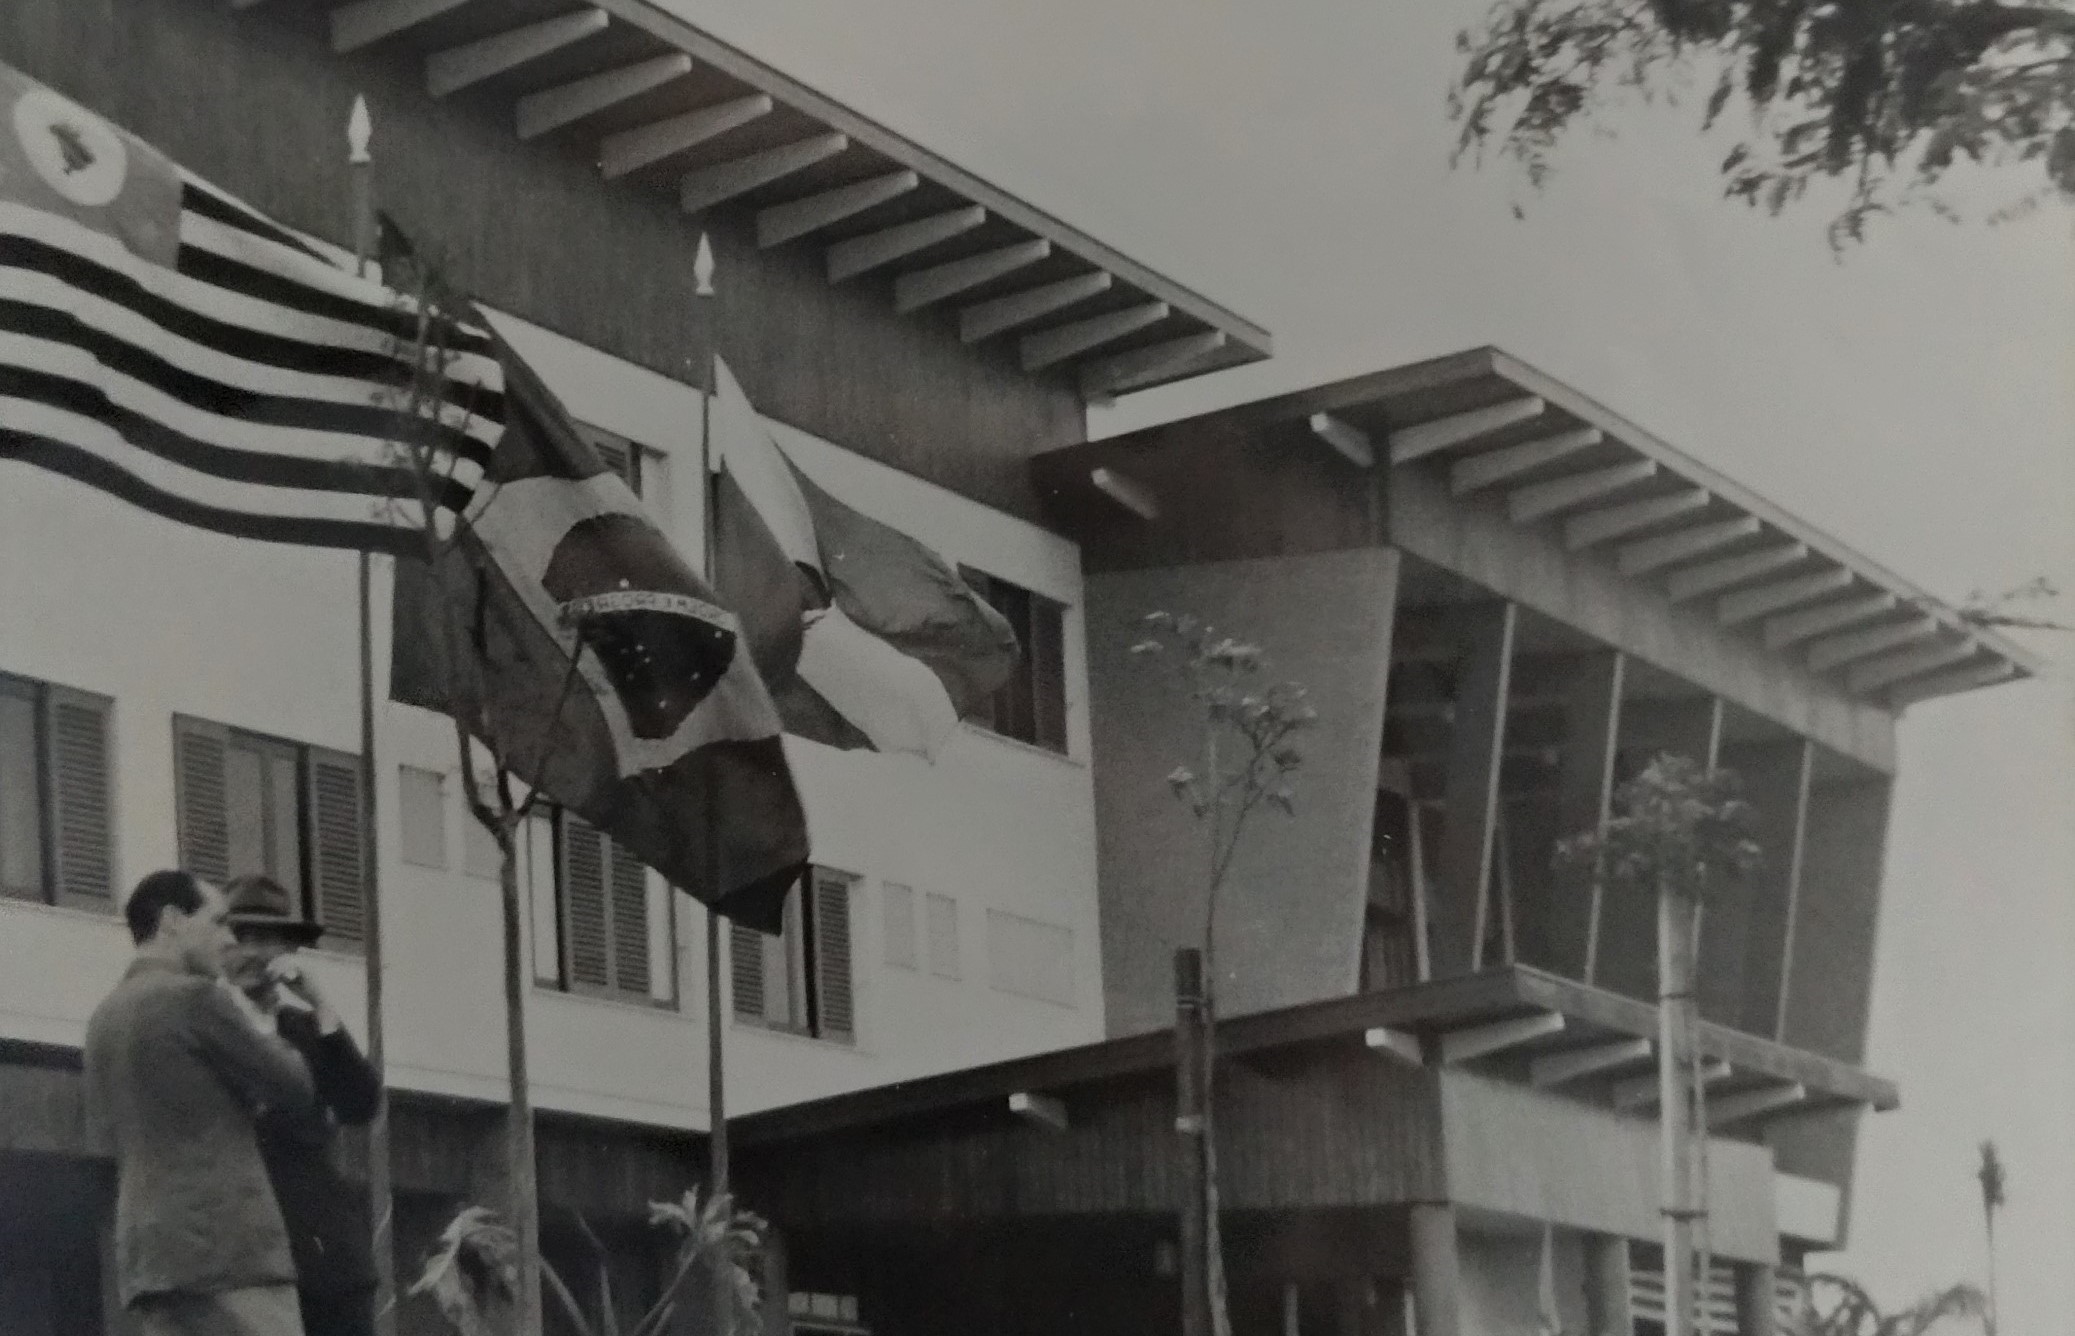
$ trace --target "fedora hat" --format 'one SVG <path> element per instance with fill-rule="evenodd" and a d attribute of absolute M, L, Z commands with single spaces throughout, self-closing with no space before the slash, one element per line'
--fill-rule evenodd
<path fill-rule="evenodd" d="M 225 921 L 234 931 L 263 930 L 307 944 L 316 940 L 324 931 L 323 927 L 302 917 L 291 893 L 277 881 L 263 874 L 245 874 L 234 878 L 224 886 L 224 893 L 228 906 Z"/>

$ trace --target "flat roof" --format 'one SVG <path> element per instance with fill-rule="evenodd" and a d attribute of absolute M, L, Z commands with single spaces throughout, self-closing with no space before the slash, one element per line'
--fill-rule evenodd
<path fill-rule="evenodd" d="M 1550 530 L 1564 547 L 1658 588 L 1674 601 L 1708 609 L 1725 626 L 1835 682 L 1849 694 L 1893 711 L 1923 700 L 2041 674 L 2040 657 L 1586 396 L 1496 347 L 1484 347 L 1260 399 L 1145 430 L 1170 431 L 1191 421 L 1260 425 L 1306 418 L 1323 442 L 1368 465 L 1434 472 L 1463 504 L 1497 506 L 1515 523 Z"/>
<path fill-rule="evenodd" d="M 675 197 L 689 216 L 731 215 L 753 230 L 760 247 L 815 250 L 828 283 L 868 286 L 900 317 L 943 321 L 965 345 L 1007 347 L 1026 374 L 1073 383 L 1087 399 L 1103 398 L 1269 357 L 1268 331 L 647 0 L 354 0 L 329 11 L 331 46 L 341 54 L 377 51 L 422 62 L 431 96 L 465 95 L 498 106 L 520 139 L 591 158 L 606 182 Z"/>

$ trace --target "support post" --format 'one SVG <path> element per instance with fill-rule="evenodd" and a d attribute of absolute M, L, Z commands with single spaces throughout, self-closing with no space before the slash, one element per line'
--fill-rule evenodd
<path fill-rule="evenodd" d="M 1630 1243 L 1625 1237 L 1592 1234 L 1588 1238 L 1586 1292 L 1589 1336 L 1633 1336 Z"/>
<path fill-rule="evenodd" d="M 1738 1265 L 1735 1269 L 1735 1290 L 1738 1336 L 1778 1336 L 1777 1301 L 1777 1270 L 1768 1264 Z"/>
<path fill-rule="evenodd" d="M 1559 839 L 1602 829 L 1608 817 L 1613 783 L 1620 708 L 1627 658 L 1615 651 L 1584 658 L 1570 675 L 1564 690 L 1565 733 L 1557 795 Z M 1594 980 L 1603 881 L 1594 869 L 1571 869 L 1559 875 L 1549 917 L 1549 965 L 1557 974 L 1589 983 Z"/>
<path fill-rule="evenodd" d="M 1179 1221 L 1182 1336 L 1212 1336 L 1209 1302 L 1207 1188 L 1203 1139 L 1207 1128 L 1201 1084 L 1204 1006 L 1203 959 L 1200 951 L 1184 947 L 1175 952 L 1177 1111 L 1175 1125 L 1181 1167 Z"/>
<path fill-rule="evenodd" d="M 1410 1205 L 1413 1303 L 1418 1336 L 1461 1336 L 1460 1293 L 1461 1272 L 1456 1216 L 1451 1202 L 1420 1202 Z"/>
<path fill-rule="evenodd" d="M 1432 964 L 1438 978 L 1477 971 L 1484 965 L 1482 945 L 1487 934 L 1491 869 L 1496 830 L 1501 757 L 1518 607 L 1508 601 L 1467 610 L 1462 619 L 1466 642 L 1455 706 L 1455 726 L 1450 745 L 1443 830 L 1438 869 L 1439 895 L 1433 909 Z"/>

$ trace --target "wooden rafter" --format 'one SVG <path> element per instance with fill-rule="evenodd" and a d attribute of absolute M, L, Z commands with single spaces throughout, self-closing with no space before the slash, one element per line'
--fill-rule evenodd
<path fill-rule="evenodd" d="M 1546 408 L 1543 399 L 1531 396 L 1518 398 L 1484 408 L 1476 409 L 1393 431 L 1390 438 L 1392 464 L 1402 465 L 1440 452 L 1465 446 L 1504 427 L 1539 416 Z"/>
<path fill-rule="evenodd" d="M 1597 428 L 1578 428 L 1535 439 L 1521 444 L 1484 452 L 1455 463 L 1450 472 L 1451 491 L 1458 496 L 1468 495 L 1601 444 L 1605 437 Z"/>
<path fill-rule="evenodd" d="M 679 154 L 772 112 L 775 105 L 770 97 L 759 92 L 607 135 L 601 142 L 599 161 L 601 174 L 610 181 Z"/>
<path fill-rule="evenodd" d="M 425 61 L 427 92 L 434 98 L 445 97 L 487 79 L 521 67 L 605 29 L 609 21 L 604 11 L 587 7 L 430 54 Z"/>
<path fill-rule="evenodd" d="M 851 143 L 846 135 L 828 131 L 688 173 L 679 184 L 680 207 L 690 215 L 775 182 L 846 151 Z"/>
<path fill-rule="evenodd" d="M 902 223 L 840 242 L 830 247 L 825 261 L 830 282 L 839 283 L 951 239 L 986 223 L 986 209 L 974 204 Z"/>
<path fill-rule="evenodd" d="M 688 55 L 675 52 L 634 62 L 520 97 L 515 108 L 516 132 L 521 140 L 531 140 L 605 110 L 689 74 L 694 64 Z"/>

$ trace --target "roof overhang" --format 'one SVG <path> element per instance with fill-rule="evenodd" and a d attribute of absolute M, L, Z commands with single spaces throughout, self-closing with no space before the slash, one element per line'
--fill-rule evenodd
<path fill-rule="evenodd" d="M 1649 1043 L 1659 1023 L 1655 1006 L 1523 966 L 1510 966 L 1473 975 L 1226 1019 L 1217 1025 L 1220 1060 L 1271 1060 L 1279 1052 L 1335 1045 L 1357 1058 L 1427 1066 L 1475 1066 L 1632 1114 L 1655 1114 L 1630 1092 L 1651 1067 Z M 1009 1115 L 1013 1097 L 1042 1093 L 1071 1110 L 1073 1089 L 1172 1068 L 1173 1032 L 1161 1030 L 790 1106 L 733 1119 L 730 1134 L 743 1146 L 765 1145 L 991 1107 Z M 1699 1031 L 1716 1125 L 1735 1133 L 1777 1118 L 1848 1108 L 1893 1109 L 1900 1103 L 1895 1085 L 1842 1062 L 1720 1026 L 1705 1023 Z"/>
<path fill-rule="evenodd" d="M 583 155 L 613 187 L 673 195 L 689 216 L 730 217 L 766 248 L 810 249 L 829 284 L 868 287 L 894 317 L 933 321 L 983 355 L 1008 357 L 1028 375 L 1071 383 L 1087 398 L 1099 399 L 1266 358 L 1272 346 L 1267 331 L 646 0 L 354 0 L 328 7 L 329 38 L 336 53 L 418 61 L 433 98 L 463 98 L 509 120 L 513 133 L 544 151 Z M 266 0 L 231 0 L 236 9 L 256 8 Z"/>
<path fill-rule="evenodd" d="M 1463 505 L 1496 507 L 1511 524 L 1540 528 L 1581 559 L 1607 562 L 1624 577 L 1653 586 L 1674 602 L 1704 610 L 1731 634 L 1752 637 L 1770 654 L 1795 661 L 1855 698 L 1894 712 L 1922 700 L 2036 675 L 2043 669 L 2037 656 L 1569 387 L 1495 348 L 1483 348 L 1246 403 L 1194 419 L 1249 431 L 1303 420 L 1319 445 L 1361 468 L 1417 469 L 1433 475 Z M 1186 421 L 1151 430 L 1187 433 Z M 1101 444 L 1124 449 L 1134 435 Z"/>

